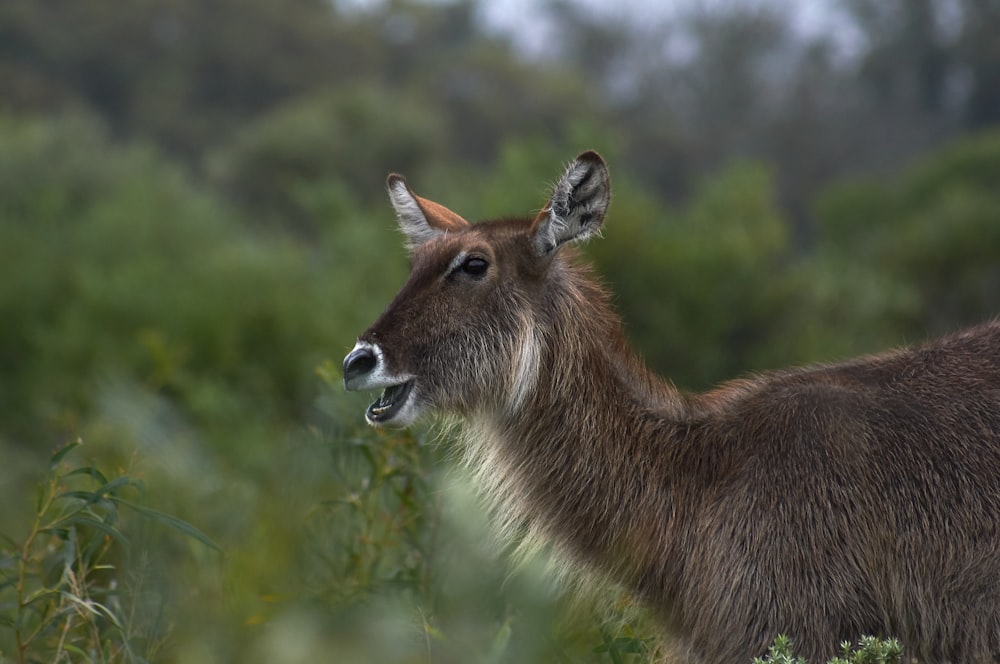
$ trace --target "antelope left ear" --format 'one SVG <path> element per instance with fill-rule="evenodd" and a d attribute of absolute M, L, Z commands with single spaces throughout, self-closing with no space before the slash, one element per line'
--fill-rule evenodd
<path fill-rule="evenodd" d="M 604 221 L 610 201 L 610 178 L 605 162 L 595 151 L 587 151 L 578 156 L 567 168 L 557 183 L 549 202 L 534 220 L 532 230 L 536 252 L 541 257 L 552 254 L 559 246 L 569 241 L 582 240 L 599 233 Z"/>
<path fill-rule="evenodd" d="M 419 197 L 411 191 L 402 175 L 390 174 L 386 183 L 390 201 L 396 213 L 400 229 L 407 238 L 407 245 L 411 250 L 431 239 L 449 232 L 457 232 L 469 226 L 469 222 L 449 209 L 435 202 Z"/>

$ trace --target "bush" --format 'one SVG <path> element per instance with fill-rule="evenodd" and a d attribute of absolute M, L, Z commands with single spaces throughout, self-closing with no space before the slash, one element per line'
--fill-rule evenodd
<path fill-rule="evenodd" d="M 848 642 L 841 643 L 841 655 L 832 659 L 827 664 L 899 664 L 902 660 L 902 646 L 894 639 L 879 639 L 875 637 L 866 636 L 861 638 L 855 646 Z M 769 650 L 768 655 L 763 658 L 755 658 L 752 664 L 808 664 L 802 659 L 793 655 L 793 643 L 786 636 L 778 636 Z"/>
<path fill-rule="evenodd" d="M 21 538 L 5 537 L 6 543 L 0 553 L 0 653 L 13 652 L 17 662 L 80 660 L 112 662 L 141 662 L 154 658 L 168 636 L 168 624 L 162 616 L 148 610 L 150 598 L 143 596 L 143 552 L 132 546 L 126 527 L 128 512 L 174 528 L 213 549 L 217 546 L 196 528 L 170 515 L 140 505 L 127 495 L 141 493 L 142 483 L 125 474 L 109 477 L 93 464 L 71 467 L 66 460 L 82 442 L 78 441 L 63 447 L 51 457 L 49 474 L 39 486 L 37 508 L 27 535 Z"/>

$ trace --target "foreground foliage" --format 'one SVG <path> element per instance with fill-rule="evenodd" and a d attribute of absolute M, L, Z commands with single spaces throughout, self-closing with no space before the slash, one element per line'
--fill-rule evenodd
<path fill-rule="evenodd" d="M 142 551 L 134 551 L 127 530 L 122 527 L 129 513 L 170 527 L 210 548 L 218 549 L 210 539 L 193 526 L 170 515 L 145 507 L 128 496 L 141 492 L 143 483 L 123 473 L 109 479 L 95 464 L 71 466 L 68 458 L 81 441 L 61 447 L 51 458 L 48 476 L 39 484 L 36 511 L 28 532 L 22 539 L 4 536 L 5 544 L 0 550 L 0 627 L 0 657 L 8 651 L 18 663 L 42 661 L 89 661 L 128 662 L 147 661 L 156 655 L 167 635 L 164 614 L 151 615 L 144 611 Z"/>
<path fill-rule="evenodd" d="M 856 645 L 847 642 L 840 644 L 841 654 L 830 660 L 827 664 L 899 664 L 902 660 L 902 648 L 898 641 L 891 639 L 879 639 L 875 637 L 865 636 L 860 639 Z M 788 637 L 778 636 L 765 658 L 755 658 L 752 664 L 807 664 L 804 660 L 794 655 L 794 645 Z"/>

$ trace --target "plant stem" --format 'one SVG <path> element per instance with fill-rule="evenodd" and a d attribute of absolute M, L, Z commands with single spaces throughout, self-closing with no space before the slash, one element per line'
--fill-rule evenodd
<path fill-rule="evenodd" d="M 25 664 L 27 650 L 36 632 L 25 638 L 22 632 L 25 608 L 30 602 L 25 600 L 25 584 L 28 573 L 28 563 L 36 538 L 42 530 L 42 522 L 51 507 L 56 492 L 56 488 L 61 477 L 58 471 L 49 481 L 44 498 L 40 504 L 30 533 L 22 546 L 20 558 L 18 562 L 18 578 L 16 586 L 17 608 L 17 613 L 15 617 L 15 636 L 18 652 L 18 664 Z"/>

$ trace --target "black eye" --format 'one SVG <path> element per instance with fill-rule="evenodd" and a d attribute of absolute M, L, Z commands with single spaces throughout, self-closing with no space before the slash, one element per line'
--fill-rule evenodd
<path fill-rule="evenodd" d="M 477 256 L 473 256 L 465 259 L 460 268 L 465 274 L 476 277 L 483 275 L 487 271 L 489 264 L 485 259 Z"/>

